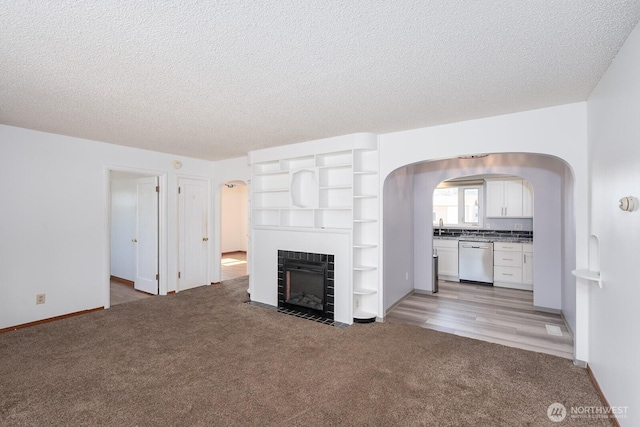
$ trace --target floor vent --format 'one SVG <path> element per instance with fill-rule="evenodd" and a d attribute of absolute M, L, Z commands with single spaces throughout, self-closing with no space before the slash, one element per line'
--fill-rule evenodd
<path fill-rule="evenodd" d="M 561 330 L 560 327 L 552 325 L 548 325 L 547 323 L 546 328 L 547 332 L 549 335 L 558 336 L 562 337 L 563 335 Z"/>

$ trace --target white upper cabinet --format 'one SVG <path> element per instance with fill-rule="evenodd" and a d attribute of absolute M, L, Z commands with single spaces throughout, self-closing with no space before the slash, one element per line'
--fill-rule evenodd
<path fill-rule="evenodd" d="M 517 179 L 500 179 L 498 180 L 487 180 L 486 187 L 487 191 L 486 202 L 487 200 L 486 217 L 533 217 L 533 193 L 531 185 L 528 181 Z"/>

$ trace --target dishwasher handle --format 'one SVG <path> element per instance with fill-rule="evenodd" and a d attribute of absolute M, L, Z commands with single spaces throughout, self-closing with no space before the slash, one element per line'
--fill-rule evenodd
<path fill-rule="evenodd" d="M 476 244 L 476 245 L 468 243 L 464 243 L 460 245 L 461 248 L 470 249 L 488 249 L 491 247 L 488 245 Z"/>

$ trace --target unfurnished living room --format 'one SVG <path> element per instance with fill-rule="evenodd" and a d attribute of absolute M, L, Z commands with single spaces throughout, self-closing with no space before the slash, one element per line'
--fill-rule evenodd
<path fill-rule="evenodd" d="M 341 2 L 160 1 L 156 2 L 2 0 L 0 10 L 0 426 L 150 425 L 255 426 L 305 425 L 448 426 L 638 425 L 640 421 L 640 352 L 637 271 L 640 222 L 640 0 L 439 1 Z"/>

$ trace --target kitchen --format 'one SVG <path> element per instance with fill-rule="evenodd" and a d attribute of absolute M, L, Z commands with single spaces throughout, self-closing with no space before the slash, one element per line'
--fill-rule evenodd
<path fill-rule="evenodd" d="M 572 311 L 572 286 L 564 280 L 564 264 L 574 249 L 566 243 L 574 234 L 566 219 L 573 214 L 573 180 L 570 169 L 559 159 L 542 155 L 518 153 L 492 153 L 487 156 L 468 158 L 453 158 L 419 163 L 395 170 L 385 183 L 384 226 L 390 230 L 384 234 L 385 244 L 395 248 L 384 253 L 387 267 L 393 262 L 393 271 L 385 270 L 385 308 L 390 321 L 400 319 L 429 328 L 571 358 L 573 353 L 572 326 L 566 315 Z M 461 276 L 459 255 L 461 242 L 489 247 L 489 270 L 481 280 Z M 438 255 L 440 290 L 434 294 L 431 260 L 435 250 Z M 403 282 L 399 274 L 403 268 L 413 270 L 413 277 Z M 563 336 L 550 336 L 547 324 L 552 331 L 561 332 Z M 401 250 L 403 241 L 412 241 Z"/>
<path fill-rule="evenodd" d="M 456 239 L 438 239 L 440 233 L 468 230 L 467 234 L 484 233 L 493 238 L 527 240 L 507 243 L 516 245 L 512 248 L 501 246 L 497 249 L 515 249 L 523 262 L 526 251 L 527 263 L 523 277 L 526 283 L 519 283 L 523 279 L 498 280 L 498 286 L 502 283 L 509 287 L 463 284 L 448 282 L 460 288 L 477 288 L 521 293 L 520 285 L 532 299 L 527 308 L 536 313 L 552 313 L 565 319 L 571 333 L 575 332 L 575 286 L 571 280 L 570 269 L 575 268 L 574 181 L 573 172 L 567 163 L 558 157 L 529 153 L 491 153 L 487 156 L 456 157 L 420 162 L 397 168 L 388 175 L 384 183 L 383 222 L 384 255 L 383 300 L 384 310 L 388 314 L 406 298 L 416 294 L 429 295 L 433 294 L 432 259 L 434 244 L 451 245 L 446 249 L 438 249 L 441 274 L 455 280 L 460 280 L 456 268 L 458 243 Z M 534 194 L 533 213 L 530 217 L 521 216 L 517 218 L 500 217 L 501 205 L 496 205 L 498 215 L 494 217 L 482 217 L 482 226 L 445 227 L 447 220 L 442 214 L 434 221 L 433 195 L 436 188 L 445 181 L 481 181 L 488 181 L 514 178 L 528 182 L 527 192 Z M 483 204 L 493 205 L 493 199 L 486 199 L 484 182 L 480 187 L 483 194 L 478 196 L 478 217 L 485 209 Z M 502 265 L 502 279 L 523 266 Z M 439 230 L 439 217 L 443 219 L 442 231 Z M 508 235 L 498 235 L 497 231 L 506 231 Z M 447 268 L 447 250 L 451 269 Z M 438 295 L 442 298 L 445 294 L 441 289 Z"/>
<path fill-rule="evenodd" d="M 481 175 L 448 180 L 439 184 L 434 191 L 433 212 L 434 227 L 433 252 L 438 260 L 438 279 L 459 282 L 483 283 L 487 285 L 533 291 L 533 190 L 530 182 L 517 176 L 495 175 Z"/>

